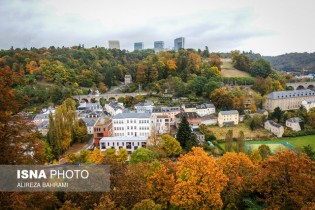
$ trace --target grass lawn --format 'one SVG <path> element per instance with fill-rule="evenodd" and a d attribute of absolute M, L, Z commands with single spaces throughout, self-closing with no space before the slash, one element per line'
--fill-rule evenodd
<path fill-rule="evenodd" d="M 233 67 L 231 59 L 221 59 L 223 63 L 221 69 L 221 76 L 224 77 L 251 77 L 249 73 L 242 71 L 238 70 Z"/>
<path fill-rule="evenodd" d="M 225 138 L 226 134 L 228 131 L 229 130 L 233 130 L 233 137 L 236 138 L 238 137 L 240 131 L 243 131 L 244 133 L 245 139 L 249 139 L 262 138 L 268 138 L 270 134 L 270 132 L 262 128 L 257 129 L 254 131 L 250 130 L 250 128 L 246 125 L 243 123 L 241 123 L 235 126 L 227 127 L 212 126 L 209 126 L 208 129 L 209 131 L 213 132 L 218 140 L 226 139 Z"/>
<path fill-rule="evenodd" d="M 290 138 L 286 137 L 278 139 L 273 139 L 266 141 L 261 141 L 257 140 L 253 141 L 247 141 L 248 143 L 255 144 L 265 144 L 277 142 L 287 142 L 294 146 L 297 149 L 302 149 L 304 145 L 305 146 L 310 145 L 314 148 L 315 148 L 315 135 L 310 135 L 308 136 L 294 137 Z M 220 143 L 220 145 L 223 149 L 225 144 L 225 143 Z M 267 145 L 270 147 L 271 144 Z"/>

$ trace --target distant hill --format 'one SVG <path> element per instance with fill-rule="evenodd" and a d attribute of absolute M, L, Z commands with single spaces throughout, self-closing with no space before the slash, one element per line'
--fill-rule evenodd
<path fill-rule="evenodd" d="M 288 53 L 290 54 L 286 54 L 277 56 L 263 56 L 263 58 L 270 62 L 273 68 L 284 71 L 293 72 L 300 72 L 304 69 L 305 73 L 315 73 L 315 53 Z"/>

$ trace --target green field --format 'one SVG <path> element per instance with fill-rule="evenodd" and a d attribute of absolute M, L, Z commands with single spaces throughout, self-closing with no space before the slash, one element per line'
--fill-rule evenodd
<path fill-rule="evenodd" d="M 251 142 L 247 143 L 247 145 L 250 149 L 251 151 L 256 150 L 260 147 L 259 146 L 264 144 L 268 145 L 272 153 L 277 153 L 275 152 L 282 151 L 290 149 L 289 148 L 280 143 L 270 143 L 272 142 L 266 143 L 249 143 Z"/>
<path fill-rule="evenodd" d="M 270 148 L 270 145 L 273 145 L 269 143 L 276 143 L 287 142 L 294 146 L 297 149 L 302 149 L 304 145 L 305 146 L 310 145 L 314 148 L 315 148 L 315 135 L 308 135 L 310 136 L 306 136 L 287 138 L 287 137 L 279 139 L 273 139 L 265 141 L 253 140 L 255 141 L 246 141 L 247 143 L 256 144 L 260 145 L 258 144 L 270 144 L 268 145 Z M 220 143 L 220 145 L 223 149 L 225 144 L 225 143 Z"/>

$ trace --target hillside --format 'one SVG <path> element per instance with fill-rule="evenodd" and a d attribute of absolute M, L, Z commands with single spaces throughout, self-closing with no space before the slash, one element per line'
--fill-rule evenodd
<path fill-rule="evenodd" d="M 293 72 L 302 72 L 303 68 L 304 69 L 304 73 L 315 73 L 315 53 L 288 53 L 290 54 L 286 54 L 277 56 L 263 56 L 263 58 L 270 62 L 273 68 L 284 71 Z"/>
<path fill-rule="evenodd" d="M 232 64 L 232 60 L 230 59 L 225 58 L 220 60 L 223 62 L 221 72 L 221 76 L 224 77 L 251 77 L 249 73 L 235 69 Z"/>

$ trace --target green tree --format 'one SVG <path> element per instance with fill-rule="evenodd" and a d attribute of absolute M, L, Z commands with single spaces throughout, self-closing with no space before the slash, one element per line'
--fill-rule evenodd
<path fill-rule="evenodd" d="M 245 142 L 244 137 L 245 139 L 244 134 L 244 133 L 245 132 L 241 131 L 240 130 L 239 135 L 237 139 L 237 145 L 236 149 L 237 147 L 237 152 L 247 153 L 246 152 Z"/>
<path fill-rule="evenodd" d="M 227 134 L 226 132 L 225 143 L 225 152 L 232 152 L 233 150 L 233 130 L 228 130 Z"/>
<path fill-rule="evenodd" d="M 270 63 L 265 60 L 261 58 L 257 60 L 251 65 L 250 72 L 250 74 L 254 77 L 261 77 L 265 78 L 269 76 L 271 74 L 272 70 L 270 64 Z"/>
<path fill-rule="evenodd" d="M 302 152 L 306 154 L 310 159 L 314 161 L 315 159 L 315 151 L 311 145 L 306 145 L 308 146 L 304 146 Z"/>
<path fill-rule="evenodd" d="M 191 138 L 192 134 L 191 127 L 190 129 L 189 123 L 186 117 L 184 116 L 181 120 L 176 137 L 176 138 L 179 142 L 182 148 L 186 149 L 187 147 L 187 141 Z"/>
<path fill-rule="evenodd" d="M 157 154 L 153 151 L 142 147 L 137 149 L 131 154 L 130 158 L 130 162 L 131 164 L 135 164 L 145 162 L 150 162 L 156 159 L 157 159 Z"/>
<path fill-rule="evenodd" d="M 128 157 L 128 153 L 126 149 L 120 148 L 117 155 L 116 160 L 117 162 L 124 163 L 127 161 Z"/>
<path fill-rule="evenodd" d="M 276 120 L 276 122 L 280 123 L 282 120 L 284 114 L 284 110 L 283 112 L 280 107 L 276 107 L 272 113 L 270 115 L 270 119 L 275 120 Z"/>
<path fill-rule="evenodd" d="M 268 146 L 264 144 L 262 145 L 260 145 L 258 149 L 259 152 L 263 160 L 269 156 L 271 155 L 271 151 L 269 147 L 270 146 Z"/>

